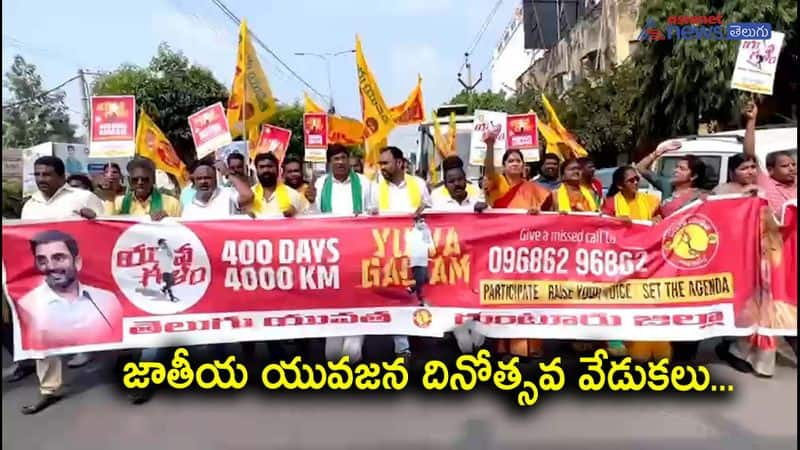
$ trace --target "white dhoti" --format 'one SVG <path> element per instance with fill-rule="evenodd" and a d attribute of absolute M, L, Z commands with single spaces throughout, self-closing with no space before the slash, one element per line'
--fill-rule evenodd
<path fill-rule="evenodd" d="M 485 337 L 475 329 L 476 325 L 476 321 L 469 321 L 458 327 L 453 330 L 453 333 L 460 350 L 463 354 L 468 354 L 472 353 L 484 343 Z"/>
<path fill-rule="evenodd" d="M 347 355 L 351 363 L 355 363 L 361 360 L 362 356 L 362 349 L 364 338 L 364 336 L 347 336 L 345 337 L 327 337 L 325 343 L 325 356 L 328 361 L 338 361 L 342 356 Z"/>

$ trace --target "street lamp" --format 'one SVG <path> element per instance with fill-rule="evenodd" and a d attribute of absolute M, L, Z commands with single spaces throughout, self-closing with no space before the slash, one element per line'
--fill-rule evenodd
<path fill-rule="evenodd" d="M 333 96 L 331 73 L 331 69 L 330 58 L 346 54 L 356 53 L 354 49 L 350 50 L 346 50 L 333 53 L 323 53 L 301 52 L 295 52 L 294 56 L 312 56 L 317 57 L 325 61 L 329 91 L 329 113 L 333 114 L 335 111 Z"/>

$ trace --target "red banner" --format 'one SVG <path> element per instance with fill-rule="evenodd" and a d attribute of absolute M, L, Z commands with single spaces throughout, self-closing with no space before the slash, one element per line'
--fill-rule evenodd
<path fill-rule="evenodd" d="M 412 225 L 411 217 L 303 217 L 279 220 L 238 219 L 190 222 L 70 221 L 54 223 L 19 223 L 3 226 L 5 281 L 20 338 L 16 340 L 15 359 L 58 353 L 167 345 L 367 334 L 396 334 L 439 336 L 469 321 L 486 336 L 574 339 L 696 340 L 714 336 L 751 334 L 756 317 L 744 313 L 755 300 L 759 274 L 759 198 L 711 199 L 654 225 L 634 224 L 595 215 L 515 214 L 508 212 L 429 214 L 428 221 L 436 247 L 429 257 L 429 284 L 424 291 L 430 307 L 420 307 L 406 289 L 412 282 L 404 237 Z"/>
<path fill-rule="evenodd" d="M 304 113 L 304 133 L 305 161 L 312 162 L 326 162 L 326 152 L 328 144 L 328 127 L 329 129 L 328 117 L 326 113 Z"/>
<path fill-rule="evenodd" d="M 220 101 L 199 111 L 189 116 L 188 120 L 196 150 L 198 159 L 202 158 L 222 147 L 231 143 L 232 139 L 227 119 L 225 109 Z"/>
<path fill-rule="evenodd" d="M 134 96 L 93 96 L 91 100 L 91 124 L 90 157 L 97 158 L 130 157 L 134 155 L 135 147 L 135 135 L 136 129 L 135 122 L 136 108 Z"/>
<path fill-rule="evenodd" d="M 765 308 L 765 317 L 761 325 L 769 327 L 760 334 L 786 334 L 787 330 L 794 332 L 797 328 L 797 295 L 798 291 L 797 276 L 797 259 L 798 255 L 797 244 L 797 205 L 796 199 L 784 205 L 780 215 L 780 223 L 777 230 L 767 230 L 767 238 L 765 243 L 767 252 L 770 274 L 769 284 L 771 289 L 771 308 Z"/>

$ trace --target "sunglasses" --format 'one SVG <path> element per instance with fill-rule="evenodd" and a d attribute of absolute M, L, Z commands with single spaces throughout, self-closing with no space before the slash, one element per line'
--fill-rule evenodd
<path fill-rule="evenodd" d="M 638 184 L 640 181 L 640 177 L 636 176 L 625 180 L 625 183 L 633 183 Z"/>
<path fill-rule="evenodd" d="M 150 181 L 150 178 L 148 177 L 131 177 L 131 181 L 134 183 L 136 183 L 140 182 L 145 183 Z"/>

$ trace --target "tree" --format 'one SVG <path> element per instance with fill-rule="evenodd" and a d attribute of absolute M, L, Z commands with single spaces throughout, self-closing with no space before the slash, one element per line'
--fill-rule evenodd
<path fill-rule="evenodd" d="M 470 92 L 463 90 L 450 100 L 449 104 L 465 104 L 468 108 L 468 114 L 472 114 L 474 110 L 479 109 L 497 111 L 506 111 L 508 105 L 505 93 L 495 93 L 488 90 L 484 92 Z"/>
<path fill-rule="evenodd" d="M 216 80 L 208 69 L 190 64 L 187 58 L 181 52 L 172 50 L 166 43 L 162 43 L 147 67 L 125 64 L 110 74 L 97 78 L 93 84 L 92 91 L 94 95 L 135 95 L 137 105 L 148 113 L 170 141 L 183 161 L 188 164 L 195 160 L 196 154 L 192 137 L 188 124 L 188 116 L 209 105 L 219 102 L 227 103 L 228 91 L 220 82 Z"/>
<path fill-rule="evenodd" d="M 561 100 L 564 107 L 559 116 L 567 128 L 577 136 L 584 146 L 592 155 L 597 165 L 612 166 L 617 165 L 617 154 L 626 153 L 632 159 L 638 136 L 636 132 L 636 117 L 630 113 L 632 104 L 638 95 L 639 89 L 635 83 L 636 77 L 635 69 L 629 61 L 608 72 L 585 78 L 569 90 Z"/>
<path fill-rule="evenodd" d="M 35 65 L 26 62 L 22 56 L 16 54 L 12 65 L 5 75 L 4 85 L 10 92 L 9 98 L 4 100 L 2 123 L 2 147 L 28 147 L 49 141 L 75 142 L 75 128 L 70 122 L 64 101 L 65 93 L 59 89 L 48 93 L 43 87 L 41 76 L 37 73 Z"/>
<path fill-rule="evenodd" d="M 736 120 L 743 97 L 742 92 L 729 88 L 739 42 L 703 40 L 672 40 L 642 42 L 640 49 L 633 57 L 640 92 L 633 104 L 633 112 L 638 118 L 640 136 L 655 139 L 696 133 L 699 121 L 716 120 L 725 125 Z M 786 33 L 786 45 L 779 60 L 779 71 L 791 70 L 797 68 L 797 36 L 793 27 L 797 20 L 796 3 L 789 0 L 778 0 L 767 2 L 752 2 L 744 0 L 711 0 L 688 2 L 681 0 L 647 0 L 642 6 L 640 13 L 640 25 L 650 18 L 659 24 L 666 24 L 670 15 L 707 15 L 713 13 L 721 14 L 727 23 L 740 22 L 764 22 L 772 24 L 772 30 Z M 785 79 L 786 86 L 776 86 L 776 93 L 783 92 L 787 95 L 797 88 L 787 85 L 795 78 L 778 76 L 778 80 Z"/>

